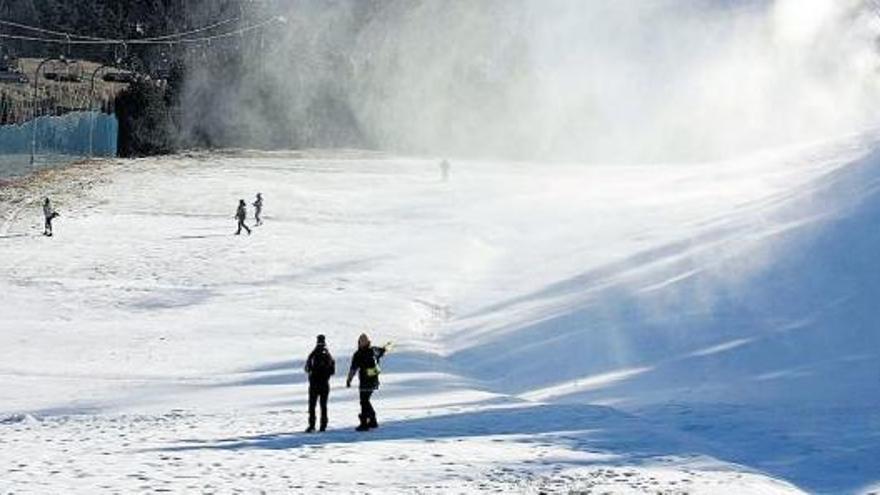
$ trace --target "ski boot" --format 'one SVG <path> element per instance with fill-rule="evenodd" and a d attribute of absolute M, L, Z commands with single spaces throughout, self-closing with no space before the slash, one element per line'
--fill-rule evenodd
<path fill-rule="evenodd" d="M 370 428 L 367 420 L 363 415 L 359 415 L 360 423 L 360 425 L 354 430 L 361 432 L 369 431 Z"/>

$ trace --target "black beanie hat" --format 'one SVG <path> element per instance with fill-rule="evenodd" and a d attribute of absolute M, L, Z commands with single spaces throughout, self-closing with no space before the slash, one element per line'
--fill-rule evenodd
<path fill-rule="evenodd" d="M 318 335 L 317 338 L 317 344 L 321 345 L 325 344 L 325 336 L 323 335 Z"/>

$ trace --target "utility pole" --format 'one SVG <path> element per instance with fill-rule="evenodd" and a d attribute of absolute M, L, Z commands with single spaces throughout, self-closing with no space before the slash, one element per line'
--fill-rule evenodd
<path fill-rule="evenodd" d="M 37 121 L 38 117 L 37 100 L 38 86 L 40 73 L 44 65 L 49 62 L 56 61 L 65 61 L 63 57 L 59 58 L 53 57 L 44 59 L 40 62 L 35 71 L 34 75 L 32 99 L 33 116 L 32 123 L 32 141 L 30 161 L 31 167 L 34 167 L 37 148 Z"/>
<path fill-rule="evenodd" d="M 96 106 L 95 101 L 96 79 L 100 71 L 114 66 L 106 63 L 101 65 L 93 71 L 91 78 L 90 99 L 90 122 L 89 145 L 89 158 L 94 157 L 94 135 L 95 131 L 97 114 L 101 111 Z M 115 65 L 119 65 L 118 59 Z"/>
<path fill-rule="evenodd" d="M 4 12 L 6 5 L 6 0 L 0 0 L 0 17 L 5 17 L 5 12 Z M 0 38 L 0 55 L 1 57 L 4 53 L 4 46 L 2 38 Z M 2 31 L 0 31 L 0 34 L 2 34 Z"/>

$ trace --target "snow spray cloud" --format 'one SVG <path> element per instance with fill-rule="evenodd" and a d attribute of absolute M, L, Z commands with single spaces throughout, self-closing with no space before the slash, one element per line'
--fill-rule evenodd
<path fill-rule="evenodd" d="M 400 152 L 476 157 L 603 162 L 719 159 L 760 148 L 842 133 L 872 124 L 880 99 L 878 40 L 880 21 L 866 0 L 447 0 L 336 0 L 293 0 L 284 4 L 288 23 L 280 40 L 268 44 L 275 47 L 243 80 L 223 90 L 223 101 L 209 119 L 238 129 L 251 139 L 268 137 L 293 146 L 367 146 Z M 196 78 L 194 92 L 214 91 L 211 83 L 202 88 Z"/>

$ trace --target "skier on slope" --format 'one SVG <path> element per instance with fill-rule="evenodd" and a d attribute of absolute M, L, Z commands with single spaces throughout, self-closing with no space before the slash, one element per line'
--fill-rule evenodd
<path fill-rule="evenodd" d="M 335 361 L 326 346 L 325 335 L 318 335 L 315 349 L 311 352 L 306 361 L 305 370 L 309 380 L 309 425 L 305 432 L 310 433 L 315 432 L 316 416 L 316 403 L 320 403 L 321 414 L 320 427 L 321 433 L 326 430 L 328 422 L 327 405 L 330 389 L 329 381 L 331 376 L 335 374 Z"/>
<path fill-rule="evenodd" d="M 245 223 L 247 216 L 246 202 L 242 198 L 239 203 L 235 217 L 237 220 L 238 228 L 235 235 L 240 235 L 242 228 L 246 230 L 249 236 L 251 234 L 251 230 Z"/>
<path fill-rule="evenodd" d="M 450 162 L 445 159 L 440 162 L 439 166 L 441 171 L 441 177 L 444 182 L 448 181 L 450 172 L 451 166 Z"/>
<path fill-rule="evenodd" d="M 43 203 L 43 212 L 45 221 L 44 226 L 44 236 L 53 236 L 53 230 L 52 221 L 60 215 L 52 207 L 50 199 L 46 197 Z"/>
<path fill-rule="evenodd" d="M 255 211 L 255 226 L 260 226 L 263 224 L 261 216 L 262 212 L 263 204 L 263 199 L 261 193 L 256 193 L 256 200 L 253 204 Z"/>
<path fill-rule="evenodd" d="M 375 411 L 371 403 L 371 395 L 379 388 L 380 361 L 390 347 L 390 343 L 383 347 L 373 347 L 367 334 L 361 334 L 358 340 L 358 350 L 354 353 L 345 386 L 350 387 L 354 374 L 358 374 L 361 412 L 359 415 L 360 423 L 356 431 L 366 431 L 378 427 Z"/>

